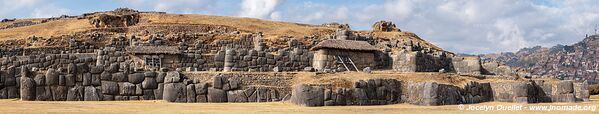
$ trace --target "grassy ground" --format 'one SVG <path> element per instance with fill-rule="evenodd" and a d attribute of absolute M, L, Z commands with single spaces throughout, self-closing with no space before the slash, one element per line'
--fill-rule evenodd
<path fill-rule="evenodd" d="M 0 113 L 8 114 L 23 113 L 105 113 L 124 113 L 128 114 L 141 113 L 208 113 L 261 113 L 310 113 L 314 114 L 327 113 L 341 114 L 362 113 L 384 114 L 399 113 L 423 113 L 427 114 L 452 113 L 468 114 L 473 113 L 498 113 L 503 114 L 521 113 L 544 114 L 561 114 L 565 113 L 590 114 L 597 114 L 599 111 L 531 111 L 526 109 L 515 111 L 500 111 L 496 110 L 488 111 L 476 111 L 460 110 L 460 105 L 434 106 L 419 106 L 408 104 L 385 105 L 379 106 L 339 106 L 317 107 L 304 107 L 298 106 L 285 102 L 261 103 L 169 103 L 161 101 L 111 101 L 89 102 L 31 101 L 21 101 L 13 99 L 0 100 Z M 547 106 L 551 105 L 558 106 L 570 106 L 574 105 L 585 106 L 599 106 L 599 95 L 594 95 L 591 102 L 573 103 L 552 103 L 530 104 L 492 102 L 468 105 L 464 105 L 465 107 L 474 106 L 523 106 L 527 107 L 534 106 Z"/>

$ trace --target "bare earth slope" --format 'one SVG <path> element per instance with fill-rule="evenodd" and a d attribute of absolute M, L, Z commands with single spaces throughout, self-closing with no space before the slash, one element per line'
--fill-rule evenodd
<path fill-rule="evenodd" d="M 303 39 L 307 37 L 316 38 L 325 38 L 334 34 L 337 27 L 322 25 L 315 25 L 276 21 L 237 17 L 221 16 L 215 16 L 196 14 L 173 14 L 161 13 L 139 12 L 139 22 L 132 26 L 118 27 L 94 27 L 90 20 L 96 16 L 105 13 L 112 13 L 110 12 L 99 12 L 75 16 L 56 18 L 20 19 L 9 22 L 0 22 L 0 41 L 13 40 L 24 40 L 33 36 L 47 38 L 45 39 L 56 37 L 96 33 L 109 34 L 120 34 L 135 35 L 144 37 L 156 32 L 170 34 L 187 33 L 208 33 L 212 30 L 220 31 L 219 35 L 230 36 L 231 33 L 262 33 L 266 39 L 275 40 L 283 38 L 294 38 L 306 43 L 311 42 Z M 423 46 L 438 50 L 442 49 L 420 38 L 416 34 L 409 32 L 394 32 L 352 31 L 362 35 L 369 35 L 376 38 L 389 39 L 405 39 L 410 40 Z M 5 27 L 21 21 L 29 21 L 36 24 L 7 28 Z M 144 33 L 149 31 L 150 34 Z"/>

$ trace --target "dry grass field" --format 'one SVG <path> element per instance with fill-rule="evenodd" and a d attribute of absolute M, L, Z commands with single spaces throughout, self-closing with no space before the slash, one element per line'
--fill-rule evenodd
<path fill-rule="evenodd" d="M 21 101 L 14 99 L 4 99 L 0 101 L 0 113 L 5 114 L 49 113 L 52 114 L 77 113 L 94 113 L 101 114 L 110 113 L 131 114 L 144 113 L 142 114 L 155 113 L 161 114 L 172 113 L 185 113 L 194 114 L 201 113 L 216 114 L 223 113 L 227 114 L 232 113 L 254 114 L 257 113 L 261 114 L 268 113 L 302 113 L 319 114 L 323 113 L 342 114 L 361 114 L 365 113 L 376 114 L 391 114 L 402 113 L 412 114 L 416 113 L 429 114 L 458 114 L 490 113 L 509 114 L 517 113 L 536 114 L 566 114 L 570 113 L 583 114 L 597 114 L 599 111 L 533 111 L 525 109 L 514 111 L 500 111 L 496 110 L 488 111 L 479 111 L 459 110 L 460 105 L 434 106 L 418 106 L 404 103 L 404 104 L 373 106 L 338 106 L 316 107 L 305 107 L 297 106 L 287 102 L 257 103 L 169 103 L 162 101 L 101 101 L 97 102 L 49 101 Z M 573 103 L 551 103 L 529 104 L 494 102 L 483 103 L 479 104 L 465 105 L 466 107 L 471 106 L 522 106 L 526 107 L 535 106 L 547 106 L 551 105 L 558 106 L 571 106 L 575 105 L 582 106 L 599 106 L 599 95 L 594 95 L 591 102 Z"/>

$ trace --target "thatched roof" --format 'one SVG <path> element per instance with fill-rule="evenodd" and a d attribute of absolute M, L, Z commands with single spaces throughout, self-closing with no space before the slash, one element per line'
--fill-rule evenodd
<path fill-rule="evenodd" d="M 316 50 L 325 48 L 332 49 L 353 50 L 356 51 L 376 51 L 380 50 L 367 42 L 363 41 L 349 40 L 340 40 L 334 39 L 336 40 L 326 40 L 319 43 L 310 50 Z"/>
<path fill-rule="evenodd" d="M 173 46 L 129 46 L 131 47 L 127 47 L 126 50 L 128 53 L 141 54 L 179 54 L 180 52 L 178 48 L 179 47 Z"/>

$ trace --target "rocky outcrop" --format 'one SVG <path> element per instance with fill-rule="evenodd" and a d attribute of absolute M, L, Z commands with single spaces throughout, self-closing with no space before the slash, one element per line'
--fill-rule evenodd
<path fill-rule="evenodd" d="M 102 28 L 121 27 L 126 27 L 134 25 L 138 23 L 140 19 L 139 13 L 137 11 L 129 9 L 116 9 L 116 10 L 112 12 L 100 13 L 93 16 L 90 16 L 89 23 L 95 27 L 98 28 Z"/>
<path fill-rule="evenodd" d="M 373 26 L 372 24 L 372 31 L 379 32 L 400 32 L 402 31 L 398 28 L 396 26 L 394 23 L 386 21 L 380 21 L 376 22 Z"/>

